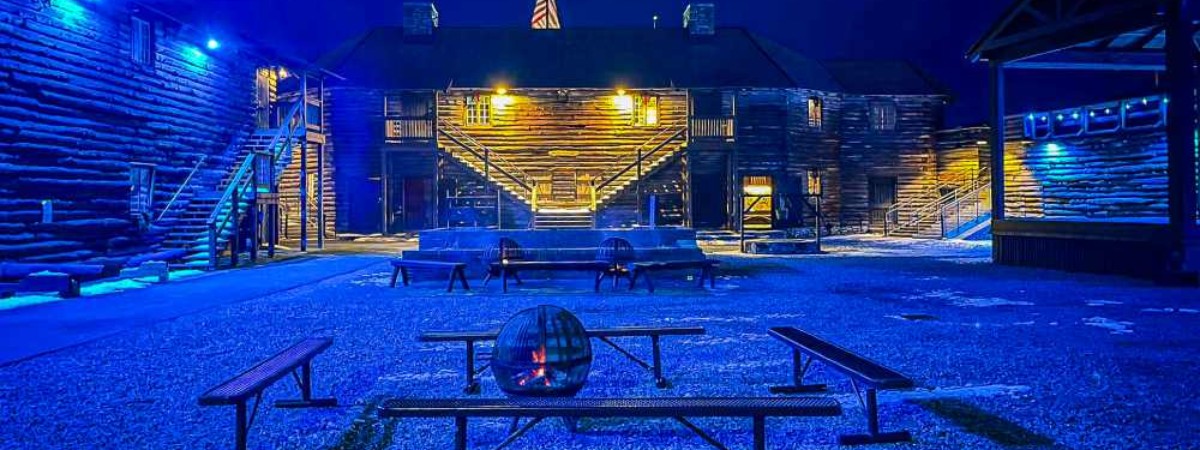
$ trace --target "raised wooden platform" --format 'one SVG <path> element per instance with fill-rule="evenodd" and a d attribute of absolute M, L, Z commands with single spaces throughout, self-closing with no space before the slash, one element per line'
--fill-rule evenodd
<path fill-rule="evenodd" d="M 495 246 L 502 237 L 516 241 L 524 251 L 527 259 L 542 261 L 574 261 L 594 259 L 599 244 L 609 238 L 620 238 L 629 241 L 635 249 L 635 258 L 642 261 L 692 259 L 703 258 L 703 253 L 696 244 L 696 230 L 680 228 L 602 229 L 509 230 L 459 228 L 428 230 L 419 233 L 419 250 L 404 252 L 404 258 L 477 263 L 486 248 Z"/>
<path fill-rule="evenodd" d="M 1172 284 L 1195 284 L 1200 262 L 1194 259 L 1200 256 L 1200 247 L 1194 242 L 1180 248 L 1171 242 L 1168 225 L 1156 223 L 1062 221 L 1006 220 L 993 223 L 993 254 L 995 262 L 999 264 L 1129 276 L 1151 279 Z M 1190 269 L 1181 272 L 1170 269 L 1172 258 L 1185 258 Z"/>

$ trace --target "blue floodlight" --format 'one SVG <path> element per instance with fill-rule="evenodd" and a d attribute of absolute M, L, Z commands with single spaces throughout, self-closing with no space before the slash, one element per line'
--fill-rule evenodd
<path fill-rule="evenodd" d="M 215 39 L 211 38 L 207 40 L 206 47 L 210 50 L 215 50 L 219 49 L 221 45 L 220 42 Z"/>

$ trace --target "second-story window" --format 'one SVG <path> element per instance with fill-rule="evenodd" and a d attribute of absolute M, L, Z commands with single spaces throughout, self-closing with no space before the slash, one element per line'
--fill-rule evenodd
<path fill-rule="evenodd" d="M 891 131 L 896 129 L 897 125 L 897 109 L 895 103 L 888 101 L 877 101 L 870 104 L 869 118 L 870 122 L 870 129 L 877 131 Z"/>
<path fill-rule="evenodd" d="M 470 95 L 466 97 L 464 123 L 468 126 L 485 126 L 491 124 L 491 97 L 487 95 Z"/>
<path fill-rule="evenodd" d="M 653 126 L 659 124 L 659 113 L 660 99 L 656 96 L 645 95 L 634 97 L 634 111 L 633 126 Z"/>
<path fill-rule="evenodd" d="M 818 97 L 810 97 L 807 104 L 808 124 L 809 128 L 819 129 L 823 129 L 824 107 L 823 100 Z"/>
<path fill-rule="evenodd" d="M 147 20 L 134 16 L 131 19 L 131 59 L 137 64 L 148 67 L 153 67 L 155 63 L 156 47 L 154 28 L 153 23 Z"/>

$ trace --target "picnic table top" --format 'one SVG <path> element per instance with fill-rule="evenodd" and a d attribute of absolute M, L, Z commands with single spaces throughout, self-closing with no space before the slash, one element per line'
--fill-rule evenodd
<path fill-rule="evenodd" d="M 237 403 L 246 400 L 289 373 L 297 366 L 311 359 L 332 345 L 332 338 L 308 338 L 291 346 L 248 370 L 228 380 L 204 393 L 199 400 L 201 405 L 220 405 Z"/>
<path fill-rule="evenodd" d="M 524 417 L 671 417 L 675 416 L 698 417 L 766 417 L 841 416 L 841 407 L 835 399 L 824 397 L 713 398 L 692 397 L 686 398 L 551 398 L 446 399 L 386 399 L 377 411 L 381 417 L 510 417 L 516 415 Z"/>
<path fill-rule="evenodd" d="M 585 330 L 590 337 L 632 337 L 658 335 L 663 336 L 703 335 L 707 331 L 702 327 L 667 327 L 634 326 L 630 327 L 601 328 Z M 466 332 L 444 331 L 438 331 L 422 333 L 417 340 L 424 342 L 451 342 L 495 340 L 500 330 L 490 330 L 488 331 L 472 331 Z"/>

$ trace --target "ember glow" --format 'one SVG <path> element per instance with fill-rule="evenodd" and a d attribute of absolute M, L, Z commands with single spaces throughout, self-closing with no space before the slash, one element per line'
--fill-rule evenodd
<path fill-rule="evenodd" d="M 548 374 L 546 369 L 546 349 L 544 345 L 537 350 L 531 353 L 532 362 L 538 366 L 532 370 L 518 380 L 518 385 L 525 386 L 530 382 L 540 382 L 547 386 L 551 386 L 551 378 Z"/>

